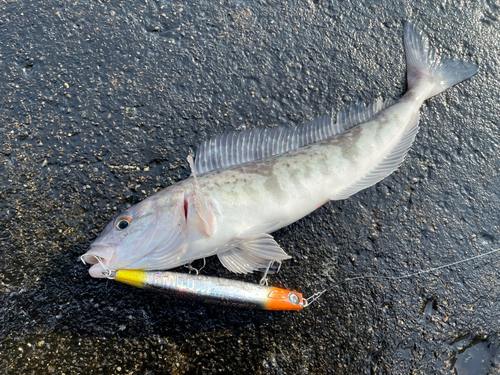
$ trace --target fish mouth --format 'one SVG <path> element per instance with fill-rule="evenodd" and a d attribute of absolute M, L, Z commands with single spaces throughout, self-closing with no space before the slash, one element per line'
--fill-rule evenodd
<path fill-rule="evenodd" d="M 115 254 L 115 246 L 112 244 L 108 244 L 106 245 L 94 245 L 84 254 L 79 258 L 86 264 L 92 264 L 93 266 L 89 269 L 89 273 L 91 277 L 96 278 L 113 278 L 116 270 L 110 269 L 108 266 L 114 258 Z"/>

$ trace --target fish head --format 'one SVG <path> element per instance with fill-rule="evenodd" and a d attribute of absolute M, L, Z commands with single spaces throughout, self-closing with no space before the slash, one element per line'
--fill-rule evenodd
<path fill-rule="evenodd" d="M 106 277 L 104 270 L 140 269 L 144 270 L 159 269 L 167 269 L 184 251 L 188 243 L 186 220 L 184 213 L 184 192 L 177 189 L 165 189 L 165 190 L 141 202 L 122 213 L 109 223 L 95 241 L 91 244 L 90 249 L 81 257 L 84 261 L 94 265 L 88 270 L 91 277 L 100 278 Z"/>

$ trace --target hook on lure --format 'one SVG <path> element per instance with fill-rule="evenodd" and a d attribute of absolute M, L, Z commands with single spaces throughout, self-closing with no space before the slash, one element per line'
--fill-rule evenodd
<path fill-rule="evenodd" d="M 84 257 L 93 256 L 103 269 L 103 275 L 108 278 L 137 287 L 172 293 L 177 296 L 195 299 L 210 303 L 237 307 L 256 308 L 266 310 L 300 310 L 308 304 L 300 293 L 289 290 L 234 280 L 205 276 L 198 274 L 194 275 L 170 272 L 165 271 L 161 272 L 137 270 L 112 270 L 107 268 L 100 257 L 92 254 L 83 254 L 80 259 L 83 263 L 87 264 Z"/>
<path fill-rule="evenodd" d="M 200 275 L 189 275 L 170 272 L 151 272 L 139 270 L 112 270 L 107 268 L 100 257 L 92 254 L 84 254 L 79 259 L 86 265 L 84 257 L 93 256 L 103 269 L 103 275 L 109 279 L 112 279 L 141 288 L 153 288 L 157 290 L 170 291 L 177 295 L 198 299 L 204 302 L 240 307 L 257 308 L 268 310 L 300 310 L 309 306 L 315 302 L 325 293 L 347 282 L 365 279 L 380 279 L 399 280 L 428 273 L 487 256 L 499 252 L 500 247 L 485 253 L 429 269 L 396 276 L 363 275 L 345 279 L 332 286 L 305 298 L 298 292 L 235 280 L 218 278 Z"/>
<path fill-rule="evenodd" d="M 121 270 L 117 270 L 114 280 L 141 288 L 150 289 L 180 297 L 198 300 L 202 302 L 236 307 L 253 308 L 268 310 L 300 310 L 307 304 L 301 294 L 297 292 L 280 288 L 272 287 L 236 280 L 200 275 L 195 275 L 165 271 Z"/>
<path fill-rule="evenodd" d="M 103 268 L 103 272 L 102 273 L 106 278 L 111 279 L 115 279 L 117 274 L 117 271 L 113 270 L 107 268 L 102 260 L 99 256 L 91 254 L 84 254 L 79 257 L 82 262 L 86 265 L 87 264 L 85 261 L 84 257 L 94 257 L 102 268 Z"/>

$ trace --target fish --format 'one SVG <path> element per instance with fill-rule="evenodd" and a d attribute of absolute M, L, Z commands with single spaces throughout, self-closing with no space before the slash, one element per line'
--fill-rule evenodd
<path fill-rule="evenodd" d="M 430 47 L 427 36 L 410 22 L 405 22 L 403 29 L 407 69 L 408 91 L 397 101 L 376 99 L 371 105 L 355 104 L 341 108 L 336 117 L 328 114 L 295 127 L 256 128 L 216 136 L 203 142 L 197 149 L 195 159 L 190 154 L 187 158 L 192 176 L 160 191 L 119 214 L 92 243 L 86 253 L 92 266 L 89 270 L 91 276 L 97 278 L 106 277 L 104 270 L 168 270 L 215 254 L 224 267 L 235 273 L 243 274 L 268 268 L 275 262 L 279 264 L 290 257 L 269 234 L 302 218 L 327 202 L 345 199 L 385 178 L 400 166 L 419 129 L 419 110 L 424 101 L 477 73 L 479 67 L 472 62 L 451 58 L 442 58 Z"/>

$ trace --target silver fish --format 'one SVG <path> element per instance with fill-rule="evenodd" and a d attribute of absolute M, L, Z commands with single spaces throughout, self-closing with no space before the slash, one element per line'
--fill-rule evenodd
<path fill-rule="evenodd" d="M 266 268 L 274 261 L 280 262 L 290 258 L 280 247 L 269 233 L 295 222 L 330 200 L 344 199 L 376 183 L 390 174 L 401 164 L 418 131 L 419 109 L 425 100 L 474 75 L 478 68 L 474 63 L 453 59 L 442 59 L 429 47 L 427 38 L 422 31 L 409 22 L 404 27 L 404 40 L 407 63 L 408 90 L 398 102 L 377 100 L 368 106 L 356 105 L 344 108 L 338 114 L 336 120 L 330 114 L 296 127 L 277 127 L 269 129 L 255 129 L 218 136 L 201 144 L 197 150 L 196 161 L 188 157 L 192 172 L 191 177 L 159 192 L 127 210 L 110 223 L 92 244 L 85 256 L 98 256 L 104 264 L 96 263 L 89 270 L 91 277 L 104 277 L 103 266 L 112 270 L 166 270 L 216 254 L 223 265 L 235 273 L 245 273 Z"/>

